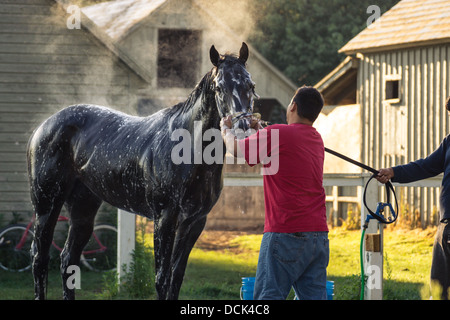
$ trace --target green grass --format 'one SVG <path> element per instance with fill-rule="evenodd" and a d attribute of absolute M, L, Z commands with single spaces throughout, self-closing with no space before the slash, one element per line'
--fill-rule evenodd
<path fill-rule="evenodd" d="M 434 229 L 422 230 L 405 230 L 389 229 L 384 231 L 384 265 L 383 300 L 414 300 L 427 299 L 429 295 L 426 291 L 429 286 L 429 277 L 431 265 L 432 249 L 435 231 Z M 360 285 L 360 262 L 359 255 L 360 231 L 344 231 L 337 228 L 330 231 L 330 261 L 328 269 L 328 278 L 335 281 L 335 298 L 348 300 L 359 299 Z M 425 296 L 422 298 L 422 291 Z"/>
<path fill-rule="evenodd" d="M 239 292 L 241 284 L 241 278 L 255 275 L 260 243 L 262 235 L 242 234 L 221 243 L 220 248 L 215 250 L 207 250 L 197 246 L 193 249 L 188 264 L 184 281 L 180 293 L 180 299 L 239 299 Z M 384 262 L 384 300 L 413 300 L 428 299 L 429 295 L 428 288 L 431 259 L 432 246 L 434 239 L 435 230 L 418 230 L 406 231 L 393 229 L 385 231 L 384 244 L 385 257 Z M 340 228 L 330 230 L 330 261 L 328 269 L 328 279 L 335 282 L 335 300 L 359 300 L 360 280 L 360 268 L 359 253 L 360 231 L 347 231 Z M 11 273 L 0 270 L 0 299 L 33 299 L 33 283 L 31 272 L 21 273 Z M 81 290 L 77 290 L 77 299 L 102 299 L 101 293 L 104 289 L 106 284 L 102 274 L 87 271 L 82 269 Z M 49 277 L 49 299 L 62 299 L 61 283 L 58 270 L 51 270 Z M 146 243 L 152 243 L 150 234 L 146 239 Z M 115 298 L 122 299 L 126 297 L 119 295 Z M 155 294 L 149 298 L 154 299 Z"/>

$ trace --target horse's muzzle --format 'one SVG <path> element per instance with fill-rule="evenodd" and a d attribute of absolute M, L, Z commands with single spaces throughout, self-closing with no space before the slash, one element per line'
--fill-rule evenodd
<path fill-rule="evenodd" d="M 250 128 L 252 113 L 248 112 L 249 113 L 241 112 L 240 113 L 234 114 L 232 118 L 232 121 L 233 129 L 239 129 L 245 132 Z"/>
<path fill-rule="evenodd" d="M 243 131 L 244 132 L 248 132 L 246 131 L 250 129 L 250 120 L 246 118 L 242 118 L 244 119 L 241 119 L 234 125 L 234 129 L 239 129 Z"/>

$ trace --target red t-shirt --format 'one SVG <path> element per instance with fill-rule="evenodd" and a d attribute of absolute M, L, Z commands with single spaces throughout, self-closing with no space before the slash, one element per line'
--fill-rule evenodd
<path fill-rule="evenodd" d="M 299 232 L 328 231 L 326 220 L 325 193 L 323 186 L 324 145 L 321 137 L 314 127 L 302 124 L 285 125 L 277 124 L 269 126 L 246 138 L 239 141 L 240 150 L 244 151 L 244 157 L 248 164 L 252 166 L 258 163 L 263 162 L 265 210 L 265 223 L 264 232 L 275 232 L 288 233 Z"/>

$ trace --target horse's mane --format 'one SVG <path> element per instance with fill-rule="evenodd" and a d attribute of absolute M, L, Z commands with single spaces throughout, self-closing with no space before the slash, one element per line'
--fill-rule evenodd
<path fill-rule="evenodd" d="M 202 93 L 207 92 L 207 91 L 211 85 L 211 78 L 213 70 L 211 70 L 203 76 L 203 77 L 197 84 L 186 100 L 175 105 L 169 108 L 171 112 L 171 113 L 180 112 L 184 113 L 185 112 L 189 110 L 195 103 L 202 94 Z"/>

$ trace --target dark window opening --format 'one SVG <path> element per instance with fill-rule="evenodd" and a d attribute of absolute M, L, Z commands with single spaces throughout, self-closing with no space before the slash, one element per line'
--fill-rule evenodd
<path fill-rule="evenodd" d="M 398 99 L 400 98 L 400 91 L 399 93 L 400 87 L 400 80 L 387 80 L 386 83 L 385 99 L 387 100 Z"/>
<path fill-rule="evenodd" d="M 261 114 L 261 119 L 269 122 L 273 124 L 286 124 L 286 111 L 276 99 L 266 99 L 263 98 L 255 100 L 253 112 Z"/>
<path fill-rule="evenodd" d="M 194 87 L 200 79 L 198 79 L 201 60 L 201 32 L 192 30 L 166 29 L 160 29 L 158 39 L 158 51 L 157 82 L 159 87 L 176 87 L 187 88 Z"/>

